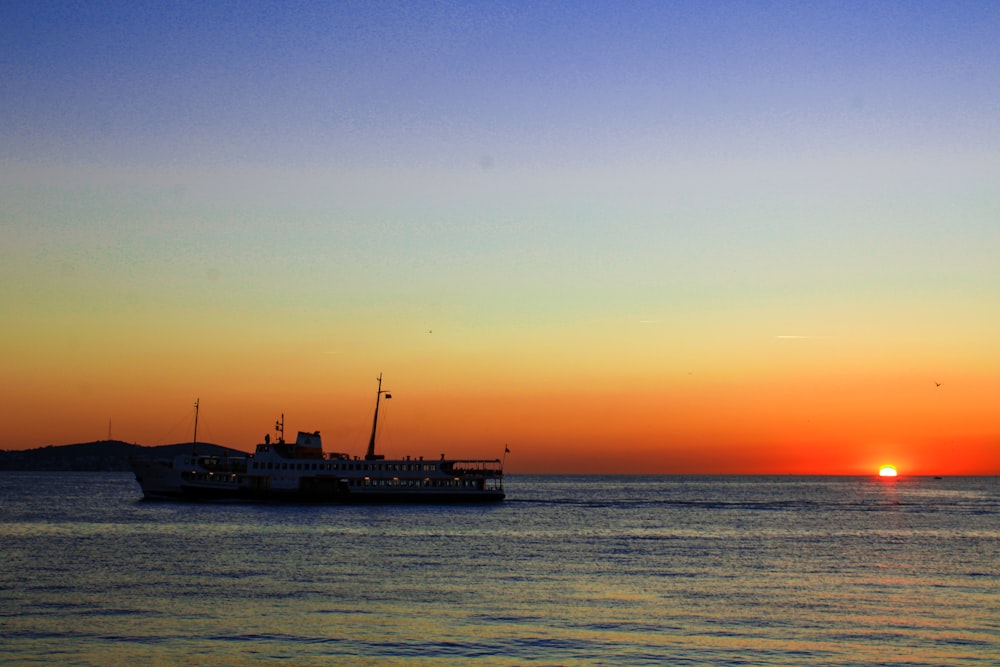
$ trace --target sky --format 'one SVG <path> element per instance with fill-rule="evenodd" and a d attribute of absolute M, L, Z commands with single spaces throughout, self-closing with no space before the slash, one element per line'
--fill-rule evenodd
<path fill-rule="evenodd" d="M 1000 20 L 1000 4 L 979 2 L 247 2 L 0 2 L 0 449 L 19 449 L 113 438 L 151 446 L 190 440 L 194 401 L 200 401 L 199 439 L 251 452 L 283 413 L 288 432 L 321 430 L 327 451 L 365 452 L 379 373 L 393 395 L 380 412 L 379 451 L 391 456 L 500 457 L 514 473 L 874 474 L 885 463 L 905 474 L 1000 474 Z"/>

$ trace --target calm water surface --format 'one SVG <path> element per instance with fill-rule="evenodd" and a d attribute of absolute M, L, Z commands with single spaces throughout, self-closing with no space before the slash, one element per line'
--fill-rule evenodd
<path fill-rule="evenodd" d="M 104 665 L 116 663 L 187 664 L 470 665 L 1000 665 L 1000 480 L 996 478 L 906 478 L 507 476 L 508 501 L 495 506 L 393 507 L 198 505 L 141 502 L 137 484 L 128 474 L 0 473 L 0 662 L 23 664 Z"/>

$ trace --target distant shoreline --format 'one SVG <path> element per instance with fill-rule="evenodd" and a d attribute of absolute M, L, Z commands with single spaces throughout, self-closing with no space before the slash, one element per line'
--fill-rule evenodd
<path fill-rule="evenodd" d="M 156 446 L 145 446 L 113 440 L 43 447 L 23 450 L 0 450 L 0 471 L 56 471 L 103 472 L 130 471 L 129 458 L 138 456 L 143 458 L 164 457 L 171 458 L 177 454 L 194 448 L 200 453 L 212 454 L 239 451 L 210 443 L 184 443 Z"/>

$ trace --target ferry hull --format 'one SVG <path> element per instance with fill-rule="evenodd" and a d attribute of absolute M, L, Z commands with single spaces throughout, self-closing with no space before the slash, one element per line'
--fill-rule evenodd
<path fill-rule="evenodd" d="M 474 486 L 429 486 L 413 485 L 389 486 L 365 485 L 364 480 L 339 478 L 330 476 L 300 478 L 293 488 L 274 488 L 270 478 L 234 473 L 193 474 L 174 462 L 163 460 L 136 459 L 130 462 L 145 500 L 154 501 L 343 504 L 464 504 L 498 502 L 504 500 L 505 494 L 501 486 L 487 487 L 482 479 Z"/>
<path fill-rule="evenodd" d="M 170 488 L 143 488 L 144 500 L 151 501 L 220 502 L 323 504 L 472 504 L 498 502 L 505 500 L 505 493 L 501 490 L 479 491 L 444 491 L 428 493 L 374 491 L 370 492 L 331 489 L 327 490 L 303 490 L 297 491 L 242 488 L 238 489 L 183 485 Z"/>

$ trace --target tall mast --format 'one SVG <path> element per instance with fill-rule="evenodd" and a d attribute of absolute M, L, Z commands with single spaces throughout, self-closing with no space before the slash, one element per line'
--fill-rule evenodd
<path fill-rule="evenodd" d="M 194 405 L 195 411 L 194 423 L 194 427 L 193 444 L 197 444 L 197 437 L 198 417 L 199 405 L 200 399 L 196 398 L 196 401 Z"/>
<path fill-rule="evenodd" d="M 381 388 L 382 374 L 378 375 L 378 388 L 372 429 L 369 443 L 365 458 L 367 460 L 376 460 L 384 457 L 374 454 L 378 417 L 379 401 L 383 393 L 387 399 L 391 399 L 391 394 Z"/>

